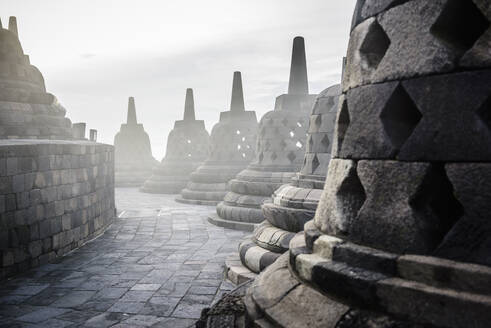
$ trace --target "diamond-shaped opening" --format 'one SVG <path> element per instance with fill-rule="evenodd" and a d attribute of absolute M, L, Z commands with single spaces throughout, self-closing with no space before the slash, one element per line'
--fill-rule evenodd
<path fill-rule="evenodd" d="M 346 99 L 343 99 L 340 110 L 338 116 L 336 135 L 337 141 L 337 151 L 341 151 L 343 140 L 344 142 L 345 135 L 350 123 L 350 119 L 347 101 Z"/>
<path fill-rule="evenodd" d="M 287 157 L 290 161 L 291 162 L 293 163 L 294 159 L 295 161 L 296 155 L 293 151 L 290 151 L 288 155 L 287 156 Z"/>
<path fill-rule="evenodd" d="M 491 130 L 491 97 L 489 97 L 481 106 L 477 111 L 477 114 L 482 122 L 484 123 L 487 128 Z"/>
<path fill-rule="evenodd" d="M 295 135 L 294 131 L 290 131 L 289 134 L 292 139 Z"/>
<path fill-rule="evenodd" d="M 328 136 L 327 134 L 325 135 L 324 136 L 321 141 L 321 144 L 326 148 L 328 148 L 330 144 L 330 141 Z"/>
<path fill-rule="evenodd" d="M 263 138 L 264 137 L 266 133 L 266 129 L 264 128 L 262 128 L 260 134 Z"/>
<path fill-rule="evenodd" d="M 262 162 L 264 157 L 263 152 L 261 152 L 258 157 L 259 158 L 259 162 Z"/>
<path fill-rule="evenodd" d="M 271 158 L 273 161 L 277 159 L 277 155 L 274 151 L 271 155 Z"/>
<path fill-rule="evenodd" d="M 319 167 L 320 163 L 316 155 L 315 155 L 312 161 L 312 173 L 311 171 L 312 175 L 316 170 Z"/>
<path fill-rule="evenodd" d="M 425 211 L 425 209 L 429 209 L 436 219 L 432 220 L 433 226 L 428 228 L 428 233 L 432 233 L 434 240 L 434 247 L 441 243 L 444 237 L 451 229 L 454 225 L 464 214 L 464 209 L 461 203 L 456 199 L 453 187 L 446 174 L 443 164 L 432 164 L 432 168 L 425 177 L 419 192 L 414 198 L 409 201 L 411 207 L 419 211 Z"/>
<path fill-rule="evenodd" d="M 376 69 L 384 56 L 388 49 L 390 44 L 390 40 L 385 32 L 379 24 L 375 21 L 370 27 L 360 47 L 359 51 L 362 58 L 368 67 L 372 69 Z"/>
<path fill-rule="evenodd" d="M 269 119 L 267 123 L 270 125 L 273 125 L 274 123 L 273 119 Z"/>
<path fill-rule="evenodd" d="M 341 210 L 344 210 L 344 215 L 351 221 L 355 219 L 358 215 L 359 211 L 363 205 L 366 199 L 366 195 L 365 190 L 355 170 L 353 170 L 341 183 L 337 191 L 335 196 Z M 345 233 L 349 233 L 346 230 Z"/>
<path fill-rule="evenodd" d="M 280 147 L 284 150 L 285 149 L 287 145 L 285 141 L 283 140 L 281 140 L 280 145 Z"/>
<path fill-rule="evenodd" d="M 315 119 L 314 124 L 317 126 L 315 127 L 320 127 L 322 123 L 322 117 L 321 115 L 317 115 Z"/>
<path fill-rule="evenodd" d="M 268 139 L 264 145 L 264 150 L 269 150 L 271 147 L 271 143 L 269 141 Z"/>
<path fill-rule="evenodd" d="M 433 35 L 445 43 L 464 52 L 468 49 L 472 47 L 479 38 L 489 27 L 490 23 L 472 1 L 454 0 L 448 0 L 440 15 L 430 30 Z"/>
<path fill-rule="evenodd" d="M 288 124 L 288 120 L 285 118 L 281 121 L 284 126 L 287 126 Z"/>
<path fill-rule="evenodd" d="M 380 117 L 385 131 L 395 149 L 399 150 L 404 143 L 409 137 L 421 119 L 422 116 L 413 101 L 401 85 L 399 85 L 394 91 L 385 105 L 385 106 L 381 112 Z"/>
<path fill-rule="evenodd" d="M 309 152 L 313 150 L 313 147 L 314 143 L 313 138 L 312 136 L 308 136 L 308 150 Z"/>

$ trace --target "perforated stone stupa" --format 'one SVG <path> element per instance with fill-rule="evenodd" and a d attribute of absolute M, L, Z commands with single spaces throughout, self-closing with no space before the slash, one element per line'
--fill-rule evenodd
<path fill-rule="evenodd" d="M 314 220 L 306 224 L 304 234 L 292 239 L 289 253 L 281 257 L 256 279 L 245 298 L 250 318 L 260 326 L 299 327 L 489 327 L 491 319 L 491 166 L 491 7 L 486 0 L 465 1 L 455 0 L 371 1 L 358 1 L 354 17 L 333 146 L 333 158 L 330 162 L 325 186 Z"/>
<path fill-rule="evenodd" d="M 10 17 L 8 29 L 4 29 L 0 21 L 0 123 L 0 138 L 57 139 L 72 139 L 71 123 L 69 119 L 65 117 L 66 111 L 58 102 L 55 96 L 46 92 L 44 79 L 40 71 L 34 66 L 30 64 L 29 56 L 24 54 L 18 35 L 17 21 L 15 17 Z"/>
<path fill-rule="evenodd" d="M 185 187 L 189 180 L 191 173 L 200 165 L 204 162 L 208 155 L 209 151 L 209 135 L 205 128 L 204 121 L 195 119 L 195 112 L 193 94 L 193 89 L 186 89 L 184 116 L 183 120 L 176 121 L 173 130 L 168 134 L 166 155 L 159 166 L 154 169 L 153 174 L 145 183 L 141 189 L 143 192 L 154 193 L 166 193 L 173 194 L 178 193 Z"/>
<path fill-rule="evenodd" d="M 340 85 L 336 85 L 322 91 L 316 99 L 310 118 L 305 154 L 302 168 L 294 177 L 291 183 L 282 185 L 273 193 L 272 202 L 265 203 L 262 208 L 265 221 L 256 228 L 252 236 L 244 240 L 239 246 L 240 264 L 235 256 L 227 259 L 227 275 L 234 283 L 240 283 L 254 276 L 272 263 L 283 253 L 288 250 L 290 240 L 294 237 L 297 232 L 302 231 L 305 223 L 313 218 L 322 193 L 327 172 L 327 168 L 331 158 L 331 148 L 334 129 L 334 124 L 338 107 L 338 101 L 341 91 Z"/>
<path fill-rule="evenodd" d="M 176 200 L 180 202 L 195 204 L 214 205 L 221 201 L 229 189 L 229 181 L 248 165 L 254 156 L 257 130 L 257 120 L 255 112 L 245 110 L 241 76 L 241 72 L 234 72 L 230 111 L 221 112 L 219 122 L 213 127 L 210 138 L 210 154 L 206 161 L 193 173 L 187 186 Z"/>
<path fill-rule="evenodd" d="M 306 146 L 306 135 L 308 127 L 309 117 L 316 95 L 309 94 L 304 39 L 297 36 L 293 41 L 293 45 L 288 93 L 277 97 L 274 110 L 267 113 L 263 116 L 259 125 L 256 155 L 254 161 L 244 170 L 239 173 L 230 183 L 231 190 L 217 207 L 217 216 L 210 217 L 210 222 L 223 226 L 252 231 L 255 224 L 262 222 L 264 218 L 260 207 L 263 202 L 271 197 L 272 193 L 281 185 L 289 182 L 294 175 L 301 168 Z"/>
<path fill-rule="evenodd" d="M 151 176 L 152 170 L 158 163 L 152 156 L 150 141 L 147 133 L 145 132 L 142 124 L 137 123 L 136 111 L 134 98 L 130 97 L 128 101 L 127 124 L 121 124 L 120 130 L 116 135 L 114 139 L 115 153 L 115 184 L 119 187 L 139 187 Z"/>

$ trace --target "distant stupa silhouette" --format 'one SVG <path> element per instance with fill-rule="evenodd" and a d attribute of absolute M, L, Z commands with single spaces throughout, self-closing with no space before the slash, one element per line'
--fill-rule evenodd
<path fill-rule="evenodd" d="M 30 64 L 29 56 L 24 54 L 19 38 L 16 17 L 10 17 L 8 29 L 4 29 L 0 23 L 0 76 L 0 139 L 22 138 L 33 139 L 72 139 L 71 121 L 65 117 L 66 111 L 58 102 L 55 96 L 46 92 L 44 79 L 40 71 L 34 66 Z"/>
<path fill-rule="evenodd" d="M 264 201 L 270 199 L 273 192 L 283 184 L 290 182 L 292 177 L 299 171 L 303 163 L 309 119 L 316 95 L 309 93 L 304 38 L 295 36 L 293 42 L 288 93 L 277 97 L 274 110 L 265 114 L 261 120 L 258 130 L 257 146 L 255 158 L 249 166 L 238 174 L 230 183 L 231 190 L 217 206 L 217 215 L 210 216 L 209 221 L 215 224 L 226 227 L 252 231 L 255 225 L 265 220 L 261 208 Z"/>
<path fill-rule="evenodd" d="M 193 89 L 187 88 L 186 94 L 183 120 L 175 121 L 174 128 L 169 134 L 167 140 L 167 147 L 166 154 L 160 165 L 155 168 L 151 177 L 146 181 L 141 189 L 142 192 L 169 194 L 179 193 L 188 183 L 191 173 L 200 165 L 204 162 L 208 155 L 209 151 L 209 135 L 205 128 L 204 121 L 195 119 L 195 113 L 193 93 Z"/>
<path fill-rule="evenodd" d="M 116 135 L 114 139 L 115 153 L 115 184 L 120 187 L 127 186 L 141 186 L 146 179 L 151 175 L 152 168 L 158 163 L 152 156 L 149 135 L 145 132 L 142 124 L 137 123 L 135 101 L 133 97 L 129 97 L 128 103 L 127 120 L 126 124 L 121 124 L 120 130 Z"/>
<path fill-rule="evenodd" d="M 234 72 L 230 111 L 220 112 L 220 121 L 213 127 L 210 138 L 210 153 L 206 161 L 191 174 L 191 179 L 187 186 L 176 200 L 180 202 L 196 204 L 215 205 L 222 200 L 229 189 L 228 182 L 251 161 L 254 155 L 257 127 L 257 119 L 254 111 L 245 111 L 241 74 L 240 72 Z"/>

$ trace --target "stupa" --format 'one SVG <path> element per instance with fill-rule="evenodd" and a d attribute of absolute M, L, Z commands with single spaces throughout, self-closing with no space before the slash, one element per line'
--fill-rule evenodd
<path fill-rule="evenodd" d="M 46 92 L 44 79 L 40 71 L 34 66 L 30 64 L 29 56 L 24 54 L 18 35 L 18 30 L 16 17 L 10 17 L 8 29 L 4 29 L 0 23 L 0 60 L 0 69 L 1 73 L 0 80 L 0 138 L 5 139 L 21 138 L 32 139 L 72 139 L 71 121 L 65 117 L 66 111 L 59 103 L 54 95 Z"/>
<path fill-rule="evenodd" d="M 151 176 L 152 170 L 158 163 L 152 156 L 150 141 L 147 133 L 145 132 L 142 124 L 137 123 L 135 101 L 133 97 L 129 97 L 128 104 L 127 120 L 126 124 L 121 124 L 120 130 L 116 135 L 114 139 L 115 153 L 115 185 L 118 187 L 139 187 Z"/>
<path fill-rule="evenodd" d="M 160 165 L 155 168 L 152 175 L 144 184 L 140 191 L 151 193 L 173 194 L 178 193 L 187 185 L 191 173 L 206 160 L 209 150 L 209 135 L 205 128 L 204 120 L 196 120 L 195 113 L 193 93 L 193 89 L 187 89 L 186 93 L 184 115 L 183 120 L 175 121 L 174 129 L 168 134 L 166 154 Z"/>
<path fill-rule="evenodd" d="M 258 273 L 274 262 L 279 256 L 288 250 L 290 241 L 298 232 L 303 230 L 304 224 L 313 218 L 323 190 L 327 172 L 327 168 L 331 158 L 331 148 L 334 129 L 334 124 L 338 107 L 338 101 L 341 91 L 340 85 L 334 85 L 321 92 L 316 99 L 310 118 L 306 147 L 302 168 L 293 178 L 289 184 L 284 184 L 275 191 L 272 196 L 272 202 L 266 202 L 262 205 L 262 209 L 265 221 L 256 228 L 252 236 L 245 239 L 239 246 L 239 257 L 233 256 L 227 259 L 227 276 L 233 282 L 238 284 L 254 277 Z"/>
<path fill-rule="evenodd" d="M 333 146 L 333 158 L 330 162 L 325 186 L 314 220 L 306 224 L 304 234 L 292 239 L 289 253 L 282 256 L 256 279 L 247 292 L 246 302 L 249 318 L 259 326 L 292 327 L 488 327 L 491 320 L 491 133 L 491 8 L 486 0 L 462 1 L 454 0 L 370 1 L 358 1 L 353 22 Z"/>
<path fill-rule="evenodd" d="M 267 113 L 263 116 L 259 125 L 256 155 L 254 161 L 244 170 L 239 173 L 230 183 L 231 190 L 217 206 L 217 214 L 209 218 L 210 222 L 220 226 L 251 231 L 254 229 L 254 225 L 264 220 L 261 207 L 264 201 L 269 199 L 274 191 L 283 184 L 289 183 L 302 166 L 306 145 L 306 136 L 308 127 L 309 117 L 316 95 L 309 94 L 308 85 L 304 38 L 296 37 L 293 42 L 288 93 L 277 97 L 274 110 Z"/>
<path fill-rule="evenodd" d="M 85 140 L 85 123 L 72 128 L 71 122 L 66 116 L 66 111 L 52 94 L 46 92 L 44 79 L 40 71 L 30 64 L 29 57 L 24 54 L 19 37 L 16 17 L 10 17 L 8 29 L 4 29 L 0 21 L 0 278 L 2 287 L 8 286 L 7 278 L 19 279 L 19 274 L 41 265 L 54 261 L 102 234 L 113 221 L 115 214 L 114 181 L 114 146 Z M 39 32 L 38 38 L 49 48 L 50 34 Z M 6 309 L 2 300 L 1 308 Z M 32 29 L 40 29 L 33 24 Z M 24 280 L 29 285 L 29 278 Z"/>
<path fill-rule="evenodd" d="M 190 204 L 215 205 L 220 202 L 229 190 L 229 181 L 233 178 L 250 163 L 254 155 L 257 130 L 257 120 L 255 112 L 245 110 L 241 76 L 241 72 L 234 72 L 230 111 L 221 112 L 219 122 L 213 127 L 210 138 L 210 153 L 206 161 L 191 174 L 190 181 L 176 201 Z"/>

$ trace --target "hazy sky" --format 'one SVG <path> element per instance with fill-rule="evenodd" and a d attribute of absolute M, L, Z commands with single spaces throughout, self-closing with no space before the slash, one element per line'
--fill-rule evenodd
<path fill-rule="evenodd" d="M 220 111 L 229 110 L 233 70 L 242 71 L 246 108 L 257 112 L 258 119 L 273 107 L 276 96 L 286 92 L 293 36 L 302 35 L 305 39 L 311 93 L 317 93 L 340 80 L 341 58 L 346 53 L 351 17 L 356 0 L 138 0 L 0 0 L 0 12 L 4 28 L 8 23 L 8 15 L 17 16 L 21 42 L 32 63 L 43 73 L 48 91 L 54 94 L 65 107 L 72 122 L 87 122 L 88 127 L 99 130 L 99 141 L 111 143 L 121 124 L 126 119 L 127 97 L 135 96 L 138 120 L 150 136 L 154 156 L 160 160 L 164 154 L 166 138 L 175 120 L 182 119 L 186 87 L 194 88 L 197 119 L 204 119 L 208 130 L 217 122 Z"/>

